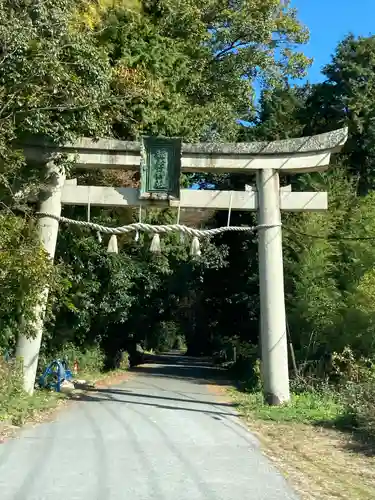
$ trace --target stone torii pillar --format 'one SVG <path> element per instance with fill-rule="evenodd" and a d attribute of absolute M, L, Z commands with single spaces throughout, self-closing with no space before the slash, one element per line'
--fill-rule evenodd
<path fill-rule="evenodd" d="M 285 301 L 284 284 L 281 218 L 279 190 L 279 175 L 276 170 L 268 169 L 262 169 L 257 173 L 258 209 L 258 225 L 270 226 L 258 230 L 258 243 L 260 304 L 261 350 L 263 385 L 265 400 L 272 405 L 277 405 L 289 400 L 289 379 Z"/>
<path fill-rule="evenodd" d="M 39 354 L 42 339 L 44 315 L 49 293 L 48 285 L 43 291 L 34 310 L 33 324 L 31 326 L 35 333 L 33 337 L 26 336 L 22 334 L 18 336 L 16 350 L 16 357 L 21 358 L 23 363 L 24 390 L 30 394 L 33 393 L 38 364 Z M 58 217 L 61 215 L 62 203 L 61 205 L 62 191 L 65 181 L 65 172 L 51 161 L 46 164 L 47 176 L 49 183 L 49 191 L 41 193 L 39 204 L 39 208 L 40 212 L 49 213 Z M 54 260 L 59 224 L 56 220 L 47 217 L 43 217 L 38 220 L 38 231 L 41 242 L 50 260 Z"/>
<path fill-rule="evenodd" d="M 180 159 L 164 144 L 162 154 L 169 165 L 166 170 L 176 163 L 181 163 L 181 172 L 203 172 L 256 174 L 256 188 L 244 191 L 210 191 L 179 190 L 178 183 L 174 180 L 170 196 L 148 200 L 149 193 L 140 193 L 137 189 L 117 187 L 83 186 L 70 181 L 65 183 L 61 192 L 61 201 L 55 193 L 55 212 L 61 210 L 61 204 L 112 207 L 139 207 L 141 196 L 143 206 L 193 208 L 207 210 L 228 210 L 257 211 L 259 224 L 267 227 L 259 228 L 259 277 L 261 320 L 262 370 L 265 399 L 271 404 L 282 404 L 290 399 L 285 309 L 282 245 L 281 211 L 319 211 L 328 209 L 327 193 L 307 192 L 293 192 L 289 189 L 279 188 L 279 175 L 323 171 L 328 168 L 331 154 L 340 150 L 347 140 L 348 129 L 341 129 L 311 137 L 269 142 L 226 144 L 182 144 L 182 154 Z M 84 138 L 76 143 L 60 148 L 35 143 L 25 146 L 26 157 L 35 161 L 45 155 L 62 152 L 71 157 L 77 167 L 87 169 L 109 169 L 140 170 L 145 153 L 141 143 L 106 139 L 95 141 Z M 25 377 L 29 388 L 36 371 L 25 364 Z M 40 341 L 35 341 L 33 348 L 33 363 L 37 363 Z M 55 223 L 50 237 L 56 241 L 58 228 Z M 153 175 L 149 171 L 146 186 L 152 188 Z M 168 173 L 158 173 L 157 179 L 168 178 Z M 51 211 L 41 207 L 43 211 Z"/>

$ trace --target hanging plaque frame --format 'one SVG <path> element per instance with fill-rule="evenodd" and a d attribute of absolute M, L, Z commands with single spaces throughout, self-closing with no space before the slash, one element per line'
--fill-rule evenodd
<path fill-rule="evenodd" d="M 182 146 L 182 142 L 180 138 L 172 138 L 143 136 L 141 143 L 140 182 L 139 198 L 151 200 L 179 200 L 180 196 L 180 185 Z"/>

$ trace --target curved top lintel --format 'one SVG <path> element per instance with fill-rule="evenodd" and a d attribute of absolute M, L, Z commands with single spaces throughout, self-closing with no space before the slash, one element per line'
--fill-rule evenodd
<path fill-rule="evenodd" d="M 244 143 L 211 143 L 183 144 L 183 152 L 194 154 L 239 155 L 296 155 L 310 153 L 334 152 L 340 150 L 347 140 L 348 136 L 348 128 L 341 128 L 333 131 L 312 136 L 273 141 L 268 141 Z"/>
<path fill-rule="evenodd" d="M 348 134 L 348 129 L 345 128 L 314 136 L 266 142 L 240 143 L 212 143 L 182 144 L 182 169 L 187 172 L 212 172 L 216 171 L 233 172 L 253 171 L 266 168 L 278 170 L 283 173 L 301 173 L 327 170 L 331 154 L 340 150 L 347 140 Z M 74 161 L 82 168 L 118 168 L 135 169 L 139 168 L 141 143 L 111 139 L 103 139 L 95 140 L 88 138 L 82 138 L 73 144 L 58 146 L 36 141 L 30 141 L 28 147 L 24 145 L 26 156 L 33 157 L 40 161 L 42 152 L 47 157 L 52 153 L 59 152 L 79 154 Z"/>
<path fill-rule="evenodd" d="M 312 136 L 287 139 L 275 141 L 265 141 L 245 143 L 212 143 L 208 142 L 200 143 L 183 143 L 181 152 L 190 154 L 205 155 L 209 154 L 216 155 L 247 155 L 252 156 L 257 155 L 261 156 L 266 155 L 294 155 L 311 153 L 334 152 L 340 150 L 347 140 L 348 136 L 348 128 L 342 128 L 333 131 Z M 96 141 L 87 138 L 83 138 L 75 144 L 67 147 L 77 149 L 93 149 L 135 152 L 140 151 L 140 143 L 110 139 L 100 139 Z"/>
<path fill-rule="evenodd" d="M 266 156 L 310 154 L 326 152 L 334 152 L 340 150 L 347 140 L 348 136 L 348 128 L 343 128 L 329 132 L 312 136 L 273 141 L 267 141 L 244 143 L 212 143 L 208 142 L 200 143 L 182 143 L 182 153 L 201 155 L 229 155 Z M 33 140 L 23 145 L 48 148 L 63 150 L 98 150 L 111 152 L 131 152 L 135 153 L 139 152 L 141 146 L 139 142 L 125 141 L 109 138 L 96 140 L 89 138 L 82 138 L 73 144 L 68 144 L 64 146 L 54 146 L 43 141 Z"/>

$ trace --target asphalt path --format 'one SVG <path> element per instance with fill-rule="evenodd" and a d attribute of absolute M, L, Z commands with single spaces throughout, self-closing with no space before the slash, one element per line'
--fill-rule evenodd
<path fill-rule="evenodd" d="M 157 357 L 133 371 L 128 381 L 119 386 L 94 390 L 58 413 L 54 421 L 26 428 L 15 438 L 0 444 L 0 500 L 212 500 L 298 500 L 284 479 L 261 453 L 256 438 L 242 425 L 234 407 L 217 396 L 207 385 L 214 379 L 223 383 L 221 372 L 202 360 L 174 355 Z"/>

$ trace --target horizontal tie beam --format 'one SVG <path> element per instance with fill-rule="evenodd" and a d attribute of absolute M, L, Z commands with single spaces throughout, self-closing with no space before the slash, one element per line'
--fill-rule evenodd
<path fill-rule="evenodd" d="M 134 188 L 124 188 L 93 186 L 79 186 L 69 183 L 64 185 L 62 196 L 62 205 L 85 205 L 105 207 L 132 207 L 139 206 L 142 202 L 142 206 L 165 207 L 169 206 L 173 207 L 190 208 L 205 210 L 228 210 L 231 203 L 231 209 L 237 211 L 256 211 L 258 207 L 258 195 L 256 190 L 242 191 L 228 191 L 183 189 L 180 193 L 180 200 L 163 201 L 139 200 L 139 191 Z M 326 192 L 293 192 L 286 188 L 280 188 L 280 207 L 282 211 L 323 211 L 328 209 L 328 196 Z"/>

